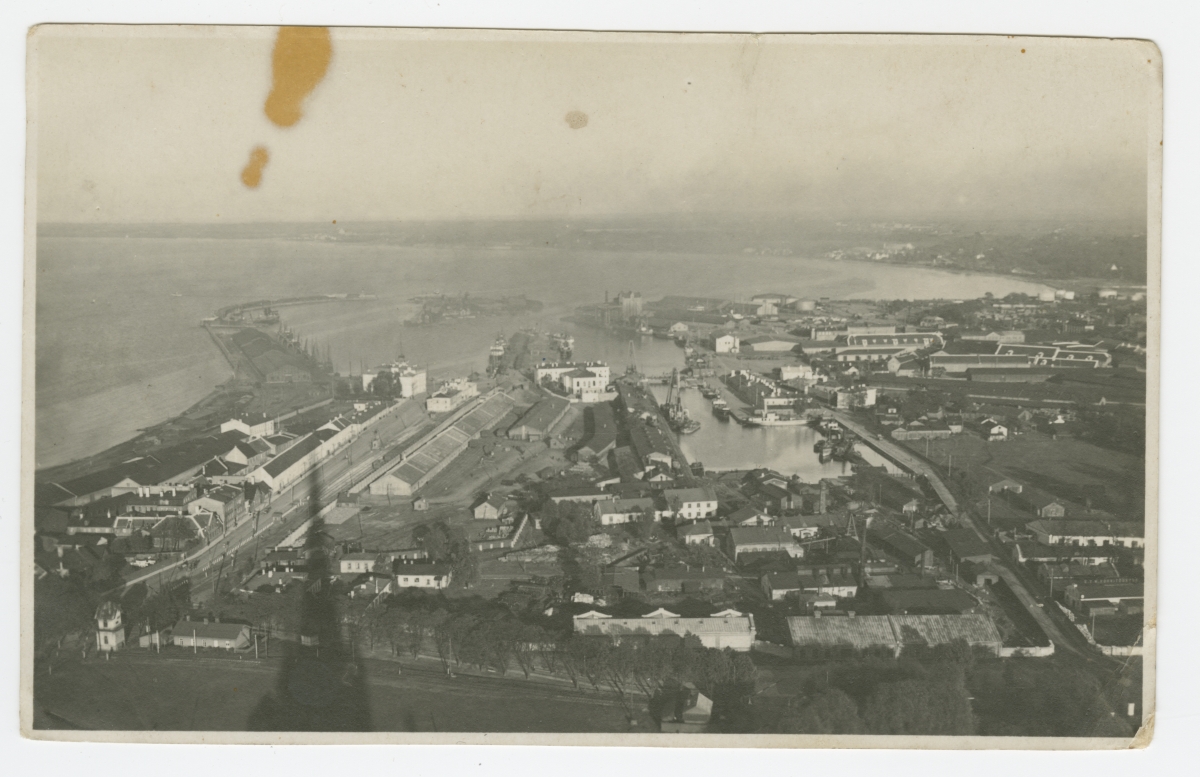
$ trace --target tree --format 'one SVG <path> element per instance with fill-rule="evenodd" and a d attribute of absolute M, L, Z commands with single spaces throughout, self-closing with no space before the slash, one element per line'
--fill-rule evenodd
<path fill-rule="evenodd" d="M 924 681 L 906 680 L 898 682 L 881 683 L 863 707 L 862 718 L 869 733 L 881 735 L 970 735 L 973 731 L 972 713 L 965 689 L 959 684 L 933 680 Z"/>
<path fill-rule="evenodd" d="M 450 549 L 450 540 L 448 528 L 444 522 L 438 521 L 418 526 L 413 532 L 413 538 L 426 552 L 432 560 L 441 560 L 446 557 Z"/>
<path fill-rule="evenodd" d="M 797 711 L 784 717 L 780 723 L 780 733 L 817 734 L 860 734 L 864 732 L 864 725 L 859 715 L 858 706 L 849 695 L 837 688 L 829 688 L 805 700 Z"/>

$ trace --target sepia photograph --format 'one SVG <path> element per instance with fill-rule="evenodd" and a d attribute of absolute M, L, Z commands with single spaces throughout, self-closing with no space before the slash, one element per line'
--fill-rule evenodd
<path fill-rule="evenodd" d="M 576 32 L 346 27 L 48 25 L 29 32 L 21 526 L 21 730 L 30 739 L 119 742 L 576 744 L 649 747 L 1122 749 L 1146 747 L 1153 735 L 1157 582 L 1159 325 L 1163 68 L 1149 40 L 1015 36 Z"/>

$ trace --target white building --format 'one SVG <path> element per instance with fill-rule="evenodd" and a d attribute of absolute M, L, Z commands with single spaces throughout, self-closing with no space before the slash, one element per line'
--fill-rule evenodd
<path fill-rule="evenodd" d="M 713 348 L 716 353 L 738 353 L 740 349 L 740 343 L 739 339 L 736 335 L 728 334 L 717 335 L 713 340 Z"/>
<path fill-rule="evenodd" d="M 1121 521 L 1047 519 L 1042 519 L 1027 524 L 1027 528 L 1034 534 L 1038 542 L 1045 545 L 1106 546 L 1120 545 L 1129 548 L 1144 548 L 1144 526 L 1140 523 Z"/>
<path fill-rule="evenodd" d="M 594 610 L 573 617 L 575 633 L 583 635 L 606 636 L 617 641 L 627 636 L 641 637 L 671 634 L 680 636 L 695 635 L 705 647 L 720 649 L 728 648 L 741 652 L 749 652 L 757 635 L 753 616 L 729 609 L 701 618 L 685 618 L 661 608 L 639 618 L 617 618 Z"/>
<path fill-rule="evenodd" d="M 715 516 L 718 506 L 718 500 L 715 493 L 707 488 L 684 488 L 680 489 L 664 489 L 664 496 L 671 509 L 671 515 L 677 520 L 693 521 Z M 677 499 L 679 504 L 677 513 L 674 506 Z"/>
<path fill-rule="evenodd" d="M 458 378 L 444 384 L 433 394 L 428 397 L 426 401 L 427 412 L 434 413 L 443 413 L 452 411 L 479 394 L 478 388 L 476 384 L 468 381 L 464 378 Z"/>
<path fill-rule="evenodd" d="M 640 521 L 648 510 L 652 512 L 656 520 L 662 517 L 662 511 L 657 510 L 653 498 L 629 498 L 598 501 L 593 506 L 594 514 L 601 524 L 605 526 L 622 524 Z"/>
<path fill-rule="evenodd" d="M 599 374 L 588 368 L 578 368 L 565 373 L 561 377 L 562 385 L 566 391 L 577 397 L 592 396 L 602 393 L 609 383 L 607 374 Z"/>
<path fill-rule="evenodd" d="M 276 421 L 261 414 L 256 414 L 252 416 L 246 416 L 233 418 L 221 424 L 220 430 L 222 434 L 232 431 L 238 431 L 249 437 L 267 437 L 276 433 L 277 429 Z"/>
<path fill-rule="evenodd" d="M 777 372 L 781 381 L 794 380 L 794 379 L 809 380 L 814 379 L 815 375 L 813 368 L 809 365 L 805 364 L 789 364 L 777 367 Z"/>
<path fill-rule="evenodd" d="M 99 608 L 95 617 L 97 622 L 96 643 L 98 652 L 110 652 L 118 650 L 125 644 L 125 634 L 120 609 L 113 601 L 106 601 Z"/>
<path fill-rule="evenodd" d="M 425 393 L 427 386 L 427 375 L 426 370 L 417 368 L 403 361 L 398 361 L 391 364 L 378 366 L 373 372 L 363 373 L 362 377 L 363 391 L 369 390 L 372 382 L 381 374 L 390 373 L 400 389 L 400 395 L 404 398 L 410 398 L 419 394 Z"/>
<path fill-rule="evenodd" d="M 852 389 L 841 389 L 836 392 L 836 408 L 841 409 L 849 409 L 875 407 L 877 388 L 860 386 Z"/>
<path fill-rule="evenodd" d="M 449 586 L 452 574 L 448 566 L 441 564 L 428 564 L 414 563 L 412 564 L 401 564 L 397 566 L 395 574 L 396 587 L 401 588 L 416 588 L 443 589 Z"/>
<path fill-rule="evenodd" d="M 570 362 L 548 364 L 537 367 L 534 374 L 535 382 L 541 385 L 547 378 L 553 381 L 562 381 L 567 374 L 581 369 L 592 373 L 592 377 L 596 379 L 601 390 L 611 382 L 611 372 L 609 366 L 601 362 L 574 363 Z"/>
<path fill-rule="evenodd" d="M 344 574 L 363 573 L 374 572 L 379 555 L 376 553 L 361 553 L 350 553 L 342 555 L 339 559 L 339 573 Z"/>

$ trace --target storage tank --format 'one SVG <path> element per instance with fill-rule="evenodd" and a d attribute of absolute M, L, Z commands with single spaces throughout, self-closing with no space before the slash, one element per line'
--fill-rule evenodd
<path fill-rule="evenodd" d="M 795 304 L 795 310 L 802 312 L 811 312 L 815 310 L 816 306 L 815 300 L 807 299 L 800 299 Z"/>

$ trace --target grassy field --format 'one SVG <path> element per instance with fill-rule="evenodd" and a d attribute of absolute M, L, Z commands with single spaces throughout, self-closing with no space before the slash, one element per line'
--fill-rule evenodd
<path fill-rule="evenodd" d="M 51 676 L 40 670 L 34 686 L 35 728 L 74 727 L 97 730 L 244 730 L 253 709 L 276 685 L 278 664 L 271 660 L 157 656 L 129 653 L 112 660 L 60 665 Z M 423 667 L 405 666 L 401 676 L 393 662 L 367 660 L 368 696 L 373 731 L 623 732 L 629 729 L 623 706 L 611 695 L 577 691 L 569 686 L 528 681 L 510 672 L 509 678 L 475 676 L 462 673 L 450 679 L 433 664 Z M 650 721 L 641 712 L 640 730 L 648 730 Z"/>
<path fill-rule="evenodd" d="M 1094 509 L 1106 510 L 1121 516 L 1135 517 L 1142 515 L 1145 483 L 1144 461 L 1137 457 L 1103 448 L 1075 439 L 1054 440 L 1038 433 L 1028 433 L 1000 443 L 989 443 L 974 435 L 962 434 L 943 440 L 928 441 L 928 452 L 925 441 L 911 441 L 903 444 L 945 470 L 952 455 L 954 471 L 982 482 L 994 477 L 1007 477 L 1048 492 L 1060 498 L 1081 504 L 1090 497 Z"/>

